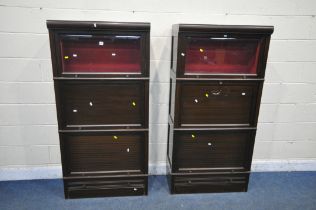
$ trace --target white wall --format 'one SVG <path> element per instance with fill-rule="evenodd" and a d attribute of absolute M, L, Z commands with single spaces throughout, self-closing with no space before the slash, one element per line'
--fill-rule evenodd
<path fill-rule="evenodd" d="M 254 155 L 255 161 L 278 160 L 286 162 L 290 160 L 316 160 L 316 4 L 315 0 L 265 0 L 223 0 L 219 1 L 203 0 L 171 0 L 138 1 L 114 0 L 110 1 L 94 0 L 57 0 L 53 1 L 41 0 L 20 1 L 16 0 L 0 0 L 0 160 L 0 168 L 47 166 L 60 166 L 60 156 L 56 123 L 56 115 L 48 37 L 45 20 L 50 19 L 117 21 L 142 21 L 151 22 L 151 61 L 150 112 L 150 161 L 152 165 L 164 163 L 166 156 L 167 116 L 169 87 L 170 45 L 171 27 L 173 23 L 243 24 L 274 25 L 275 31 L 272 37 L 264 88 Z"/>

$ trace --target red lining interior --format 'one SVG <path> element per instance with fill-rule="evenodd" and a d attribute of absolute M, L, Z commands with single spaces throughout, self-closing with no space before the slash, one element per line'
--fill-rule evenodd
<path fill-rule="evenodd" d="M 208 38 L 198 38 L 193 40 L 188 44 L 186 52 L 185 67 L 185 73 L 200 73 L 205 74 L 209 73 L 230 74 L 257 74 L 257 67 L 258 59 L 260 48 L 260 44 L 259 40 L 242 40 L 238 39 L 234 40 L 212 40 Z"/>
<path fill-rule="evenodd" d="M 121 40 L 109 39 L 97 39 L 89 38 L 91 39 L 68 40 L 64 39 L 61 43 L 62 56 L 63 72 L 91 72 L 102 73 L 100 72 L 109 73 L 121 73 L 125 72 L 132 73 L 141 73 L 141 58 L 140 39 L 133 39 L 129 40 L 125 39 Z M 104 43 L 100 45 L 99 42 L 103 42 Z"/>

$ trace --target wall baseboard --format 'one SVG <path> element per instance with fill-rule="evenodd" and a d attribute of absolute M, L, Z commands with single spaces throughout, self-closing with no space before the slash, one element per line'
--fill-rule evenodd
<path fill-rule="evenodd" d="M 316 159 L 303 159 L 301 160 L 254 160 L 252 163 L 251 171 L 256 172 L 271 172 L 276 171 L 274 172 L 281 171 L 316 171 Z"/>
<path fill-rule="evenodd" d="M 43 179 L 57 179 L 62 177 L 62 170 L 61 166 L 39 166 L 35 167 L 16 167 L 4 168 L 0 168 L 0 181 L 17 180 L 22 180 Z"/>
<path fill-rule="evenodd" d="M 0 181 L 19 180 L 46 179 L 58 179 L 62 177 L 62 171 L 61 166 L 39 166 L 35 167 L 20 167 L 0 168 Z M 289 171 L 316 171 L 316 160 L 312 159 L 313 160 L 257 160 L 253 161 L 252 166 L 252 172 L 272 172 Z M 149 164 L 149 171 L 150 175 L 162 175 L 166 174 L 166 162 L 160 162 L 162 163 Z"/>

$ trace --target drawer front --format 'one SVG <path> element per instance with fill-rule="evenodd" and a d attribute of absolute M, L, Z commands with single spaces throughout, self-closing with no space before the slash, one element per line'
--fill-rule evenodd
<path fill-rule="evenodd" d="M 134 82 L 97 82 L 81 81 L 79 82 L 65 82 L 59 83 L 58 88 L 61 101 L 61 114 L 63 126 L 67 128 L 86 128 L 119 127 L 147 127 L 147 103 L 146 90 L 148 90 L 147 83 L 138 81 Z"/>
<path fill-rule="evenodd" d="M 130 196 L 135 195 L 147 195 L 147 177 L 121 177 L 119 178 L 100 178 L 86 179 L 66 180 L 64 181 L 65 185 L 65 194 L 67 198 L 73 198 L 92 197 L 115 196 L 122 196 L 126 195 Z"/>
<path fill-rule="evenodd" d="M 174 172 L 186 172 L 203 171 L 219 169 L 245 170 L 249 170 L 250 163 L 254 139 L 254 135 L 253 131 L 247 131 L 243 130 L 239 131 L 235 130 L 229 131 L 176 131 L 174 137 Z"/>
<path fill-rule="evenodd" d="M 256 107 L 258 84 L 260 83 L 225 83 L 221 85 L 219 83 L 211 82 L 206 83 L 202 82 L 184 82 L 178 84 L 179 92 L 177 97 L 180 98 L 177 113 L 179 121 L 178 123 L 180 127 L 193 126 L 217 126 L 221 125 L 230 126 L 248 126 L 254 123 L 254 118 Z"/>
<path fill-rule="evenodd" d="M 63 151 L 64 170 L 67 176 L 75 176 L 97 174 L 105 173 L 110 174 L 120 173 L 141 174 L 147 172 L 146 162 L 147 158 L 147 134 L 144 132 L 130 132 L 114 133 L 110 132 L 105 134 L 62 134 L 61 144 Z"/>
<path fill-rule="evenodd" d="M 227 174 L 205 175 L 191 175 L 189 176 L 185 175 L 173 176 L 173 185 L 172 189 L 173 193 L 197 193 L 220 192 L 238 192 L 247 191 L 248 182 L 249 178 L 249 173 L 243 174 Z"/>

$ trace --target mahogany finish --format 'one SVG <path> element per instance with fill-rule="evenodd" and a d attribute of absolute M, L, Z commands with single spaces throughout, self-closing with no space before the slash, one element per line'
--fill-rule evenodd
<path fill-rule="evenodd" d="M 205 171 L 214 169 L 215 168 L 240 168 L 246 170 L 250 170 L 246 164 L 249 157 L 247 156 L 251 142 L 253 139 L 252 131 L 239 130 L 227 131 L 194 131 L 175 131 L 174 136 L 174 161 L 173 168 L 175 172 L 193 172 L 196 170 L 201 170 Z"/>
<path fill-rule="evenodd" d="M 124 195 L 124 196 L 147 195 L 147 188 L 148 176 L 139 177 L 129 176 L 127 177 L 116 177 L 98 178 L 98 177 L 82 179 L 65 179 L 64 184 L 67 189 L 67 194 L 68 198 L 82 198 L 95 197 L 116 196 L 120 196 Z"/>
<path fill-rule="evenodd" d="M 131 23 L 117 22 L 71 21 L 63 21 L 47 20 L 47 26 L 50 32 L 50 41 L 54 46 L 51 50 L 51 54 L 54 58 L 53 65 L 53 73 L 54 77 L 86 78 L 103 78 L 107 77 L 111 78 L 120 77 L 126 78 L 133 77 L 137 78 L 142 77 L 149 77 L 149 49 L 150 36 L 149 32 L 150 28 L 150 23 Z M 57 53 L 59 56 L 53 56 Z"/>
<path fill-rule="evenodd" d="M 65 154 L 65 162 L 67 170 L 66 172 L 67 176 L 81 175 L 85 174 L 87 175 L 96 172 L 109 174 L 118 172 L 122 173 L 126 171 L 126 173 L 134 173 L 141 174 L 145 173 L 146 166 L 145 159 L 146 152 L 145 148 L 147 139 L 144 132 L 109 132 L 105 133 L 97 133 L 91 134 L 87 133 L 78 135 L 78 134 L 62 134 L 63 147 Z"/>
<path fill-rule="evenodd" d="M 241 126 L 245 126 L 254 125 L 252 115 L 256 114 L 250 111 L 255 105 L 258 87 L 258 83 L 254 82 L 221 82 L 219 85 L 219 82 L 181 82 L 183 81 L 177 83 L 177 88 L 179 96 L 179 107 L 177 126 L 180 127 L 205 126 L 209 127 L 217 125 L 232 126 L 238 125 Z"/>
<path fill-rule="evenodd" d="M 63 174 L 65 198 L 135 195 L 146 195 L 148 190 L 148 109 L 149 87 L 149 51 L 150 23 L 142 23 L 97 22 L 89 21 L 63 21 L 47 20 L 47 26 L 49 31 L 55 90 Z"/>
<path fill-rule="evenodd" d="M 273 30 L 273 26 L 240 26 L 179 24 L 173 26 L 170 90 L 168 141 L 167 157 L 168 161 L 168 177 L 171 193 L 237 192 L 247 191 L 260 104 L 270 39 Z"/>
<path fill-rule="evenodd" d="M 177 77 L 198 78 L 208 77 L 223 78 L 264 78 L 265 69 L 269 47 L 270 37 L 273 30 L 273 26 L 240 26 L 218 25 L 205 25 L 179 24 L 173 26 L 172 49 L 172 58 L 171 69 L 177 72 Z M 190 64 L 193 71 L 186 71 L 185 63 Z M 195 57 L 199 53 L 201 61 L 197 62 Z M 248 71 L 249 65 L 256 68 Z M 254 44 L 258 44 L 254 51 L 253 49 Z M 212 55 L 205 54 L 210 51 Z M 197 43 L 202 41 L 198 41 L 202 38 L 203 42 Z M 194 48 L 196 49 L 192 55 Z M 189 55 L 186 51 L 190 51 Z M 201 63 L 209 65 L 201 65 Z M 194 57 L 189 58 L 190 55 Z M 189 62 L 193 60 L 195 62 Z"/>
<path fill-rule="evenodd" d="M 171 189 L 173 193 L 201 193 L 224 192 L 243 192 L 247 191 L 247 184 L 249 180 L 249 173 L 237 173 L 223 174 L 219 173 L 217 174 L 208 175 L 202 174 L 196 175 L 174 176 L 172 182 L 173 182 L 172 189 Z"/>
<path fill-rule="evenodd" d="M 145 98 L 148 81 L 111 81 L 105 82 L 88 80 L 90 81 L 58 81 L 58 88 L 60 93 L 60 97 L 63 102 L 63 106 L 61 110 L 62 114 L 63 129 L 74 129 L 79 127 L 82 129 L 93 128 L 122 127 L 138 127 L 147 128 L 147 117 L 143 111 L 145 107 L 148 103 Z"/>

